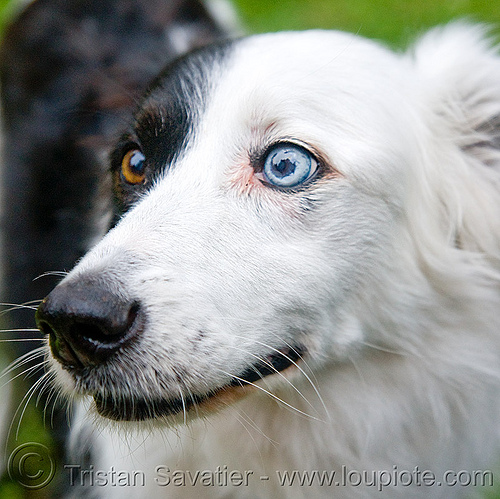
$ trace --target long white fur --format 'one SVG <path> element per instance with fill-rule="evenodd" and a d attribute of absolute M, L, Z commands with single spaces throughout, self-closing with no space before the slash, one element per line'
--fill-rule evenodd
<path fill-rule="evenodd" d="M 321 31 L 259 35 L 238 42 L 228 60 L 216 72 L 207 104 L 190 146 L 153 189 L 79 264 L 66 279 L 76 279 L 88 272 L 102 272 L 115 287 L 143 300 L 150 320 L 135 358 L 123 355 L 123 379 L 117 382 L 116 397 L 129 386 L 151 397 L 179 392 L 181 385 L 151 386 L 148 368 L 184 373 L 183 387 L 195 392 L 219 384 L 271 349 L 299 340 L 310 352 L 298 369 L 262 380 L 257 390 L 214 415 L 169 428 L 151 430 L 150 436 L 131 436 L 133 424 L 101 427 L 87 401 L 81 403 L 72 436 L 74 447 L 87 443 L 94 449 L 95 469 L 143 470 L 149 477 L 145 488 L 94 487 L 102 497 L 194 497 L 190 487 L 160 487 L 153 481 L 155 466 L 165 464 L 172 470 L 215 470 L 218 465 L 270 476 L 270 480 L 252 479 L 247 487 L 200 487 L 201 497 L 374 497 L 374 487 L 279 487 L 275 473 L 280 470 L 394 470 L 429 469 L 439 477 L 445 470 L 485 470 L 497 464 L 500 441 L 500 151 L 498 145 L 500 106 L 500 57 L 486 40 L 484 28 L 457 23 L 431 32 L 406 54 L 395 54 L 375 43 L 352 35 Z M 290 196 L 258 184 L 250 171 L 248 151 L 285 138 L 296 140 L 319 152 L 335 170 L 315 187 L 312 211 L 301 213 L 301 196 Z M 472 494 L 469 487 L 400 487 L 385 488 L 383 497 L 459 497 Z M 55 364 L 63 390 L 71 394 L 75 386 L 69 375 Z M 200 329 L 208 334 L 196 353 L 189 343 Z M 497 147 L 486 147 L 497 134 Z"/>

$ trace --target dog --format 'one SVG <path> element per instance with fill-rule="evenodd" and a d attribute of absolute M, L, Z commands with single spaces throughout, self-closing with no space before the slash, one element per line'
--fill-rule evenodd
<path fill-rule="evenodd" d="M 202 47 L 166 67 L 149 87 L 110 155 L 116 214 L 112 228 L 42 302 L 36 314 L 38 328 L 47 337 L 51 379 L 69 400 L 77 399 L 70 443 L 74 460 L 65 466 L 73 496 L 118 497 L 332 497 L 462 497 L 485 485 L 499 456 L 500 374 L 500 220 L 500 59 L 482 27 L 458 23 L 431 31 L 404 54 L 396 54 L 380 44 L 354 35 L 329 30 L 255 35 Z"/>

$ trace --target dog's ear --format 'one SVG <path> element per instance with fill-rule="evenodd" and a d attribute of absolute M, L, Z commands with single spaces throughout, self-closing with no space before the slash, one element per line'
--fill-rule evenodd
<path fill-rule="evenodd" d="M 416 76 L 424 115 L 429 147 L 423 153 L 425 174 L 446 213 L 446 223 L 450 243 L 463 249 L 485 253 L 496 260 L 500 260 L 500 56 L 488 34 L 487 26 L 454 23 L 443 28 L 433 30 L 423 37 L 411 52 L 412 61 L 417 71 Z"/>

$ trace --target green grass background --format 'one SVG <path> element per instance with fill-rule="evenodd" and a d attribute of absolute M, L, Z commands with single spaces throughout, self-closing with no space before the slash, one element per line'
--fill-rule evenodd
<path fill-rule="evenodd" d="M 453 19 L 466 17 L 475 21 L 493 23 L 500 23 L 500 2 L 496 0 L 330 0 L 283 0 L 274 2 L 266 0 L 234 0 L 241 17 L 250 31 L 300 30 L 313 28 L 338 29 L 355 32 L 368 37 L 382 39 L 393 45 L 404 45 L 424 29 Z"/>
<path fill-rule="evenodd" d="M 500 23 L 500 0 L 494 0 L 335 0 L 235 0 L 233 1 L 246 32 L 259 32 L 283 30 L 299 30 L 315 28 L 348 30 L 369 37 L 383 40 L 395 47 L 404 47 L 427 27 L 464 17 L 474 21 L 490 23 L 498 34 Z M 31 407 L 24 418 L 18 442 L 34 441 L 49 444 L 49 437 L 36 410 Z M 11 482 L 5 476 L 0 481 L 0 499 L 51 498 L 51 488 L 30 492 Z M 0 32 L 17 9 L 18 0 L 0 0 Z M 500 488 L 497 484 L 496 492 L 492 490 L 484 497 L 500 499 Z M 500 474 L 499 470 L 495 477 L 498 483 Z"/>

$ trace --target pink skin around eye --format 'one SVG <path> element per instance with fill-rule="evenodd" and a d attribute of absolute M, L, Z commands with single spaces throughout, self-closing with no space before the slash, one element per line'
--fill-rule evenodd
<path fill-rule="evenodd" d="M 242 195 L 253 193 L 255 193 L 255 189 L 262 190 L 266 188 L 260 180 L 264 178 L 261 173 L 256 173 L 248 162 L 242 162 L 231 169 L 230 176 L 230 184 L 232 188 L 237 190 Z"/>
<path fill-rule="evenodd" d="M 262 172 L 255 172 L 249 161 L 245 162 L 243 161 L 232 168 L 229 173 L 229 180 L 228 185 L 230 190 L 242 197 L 249 197 L 268 205 L 274 205 L 274 208 L 291 217 L 296 217 L 300 210 L 300 198 L 287 195 L 263 183 L 262 181 L 264 177 Z"/>

